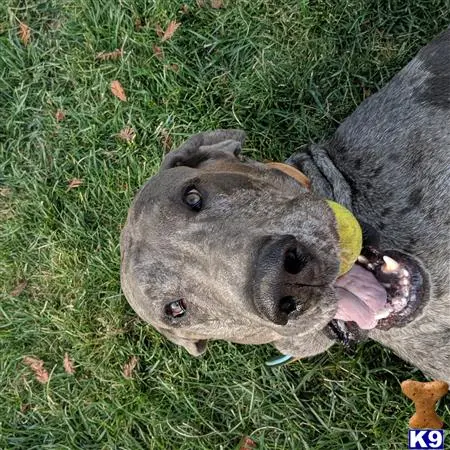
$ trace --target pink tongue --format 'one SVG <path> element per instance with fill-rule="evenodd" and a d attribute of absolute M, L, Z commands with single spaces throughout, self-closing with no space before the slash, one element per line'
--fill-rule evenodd
<path fill-rule="evenodd" d="M 365 329 L 373 329 L 377 324 L 378 320 L 388 315 L 390 311 L 386 303 L 387 297 L 384 287 L 379 283 L 371 272 L 355 264 L 350 271 L 338 279 L 335 284 L 338 297 L 338 309 L 335 318 L 345 321 L 352 321 L 357 323 L 360 328 Z"/>

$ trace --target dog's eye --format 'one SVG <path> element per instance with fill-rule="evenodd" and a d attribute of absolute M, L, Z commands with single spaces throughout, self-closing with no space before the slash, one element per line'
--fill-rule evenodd
<path fill-rule="evenodd" d="M 186 311 L 186 305 L 184 299 L 179 299 L 181 300 L 174 301 L 170 303 L 165 306 L 165 314 L 170 317 L 175 318 L 179 318 L 185 315 Z"/>
<path fill-rule="evenodd" d="M 190 188 L 185 192 L 183 200 L 192 210 L 196 211 L 200 211 L 202 207 L 202 199 L 200 193 L 194 188 Z"/>

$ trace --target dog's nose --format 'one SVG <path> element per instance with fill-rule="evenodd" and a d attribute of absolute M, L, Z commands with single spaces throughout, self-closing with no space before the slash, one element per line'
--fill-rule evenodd
<path fill-rule="evenodd" d="M 308 257 L 299 247 L 299 246 L 294 244 L 287 249 L 284 254 L 284 267 L 285 271 L 291 274 L 298 274 L 306 265 L 308 261 Z"/>
<path fill-rule="evenodd" d="M 308 253 L 293 235 L 283 235 L 266 237 L 261 244 L 256 266 L 253 289 L 255 306 L 258 312 L 268 319 L 277 324 L 283 325 L 288 323 L 290 313 L 300 312 L 304 303 L 295 293 L 298 287 L 296 280 L 301 272 L 308 265 L 310 257 Z"/>

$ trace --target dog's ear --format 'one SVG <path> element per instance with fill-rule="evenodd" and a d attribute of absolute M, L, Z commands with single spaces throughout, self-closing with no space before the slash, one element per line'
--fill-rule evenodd
<path fill-rule="evenodd" d="M 164 170 L 179 166 L 186 166 L 195 168 L 211 160 L 224 159 L 234 159 L 238 157 L 240 153 L 242 145 L 245 139 L 245 133 L 241 130 L 230 129 L 228 130 L 218 130 L 201 133 L 195 135 L 190 138 L 176 150 L 167 154 L 162 163 L 161 170 Z"/>
<path fill-rule="evenodd" d="M 205 353 L 207 346 L 207 340 L 201 340 L 187 339 L 177 336 L 172 330 L 156 328 L 160 333 L 173 343 L 184 348 L 186 350 L 193 356 L 197 357 Z"/>
<path fill-rule="evenodd" d="M 183 346 L 192 356 L 197 357 L 205 353 L 207 346 L 207 340 L 187 341 L 189 340 L 178 340 L 180 341 L 176 344 Z"/>

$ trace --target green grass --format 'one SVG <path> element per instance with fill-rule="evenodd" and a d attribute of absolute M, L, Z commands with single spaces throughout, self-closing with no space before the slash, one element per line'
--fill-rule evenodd
<path fill-rule="evenodd" d="M 354 0 L 226 0 L 222 10 L 188 1 L 189 14 L 180 13 L 181 2 L 165 0 L 80 0 L 2 1 L 0 7 L 0 225 L 1 229 L 0 370 L 0 449 L 233 449 L 243 434 L 253 435 L 263 449 L 406 449 L 407 422 L 413 407 L 400 393 L 399 382 L 410 377 L 423 379 L 420 373 L 377 345 L 368 342 L 352 353 L 337 347 L 325 354 L 274 370 L 265 369 L 263 362 L 277 352 L 269 346 L 250 347 L 214 342 L 202 359 L 193 359 L 138 320 L 120 292 L 118 237 L 134 192 L 156 171 L 164 153 L 160 130 L 167 130 L 176 146 L 192 133 L 218 127 L 241 127 L 248 131 L 247 153 L 259 159 L 283 159 L 307 143 L 326 138 L 369 92 L 375 92 L 450 20 L 448 1 Z M 51 377 L 47 385 L 39 384 L 21 360 L 28 355 L 43 359 Z M 183 23 L 171 40 L 161 44 L 153 28 L 159 22 L 164 28 L 173 18 Z M 123 45 L 126 53 L 121 60 L 100 62 L 93 59 L 97 52 L 113 50 Z M 130 100 L 123 104 L 109 93 L 109 82 L 119 79 Z M 17 37 L 18 19 L 32 27 L 31 43 L 25 47 Z M 133 144 L 120 141 L 115 135 L 128 124 L 138 133 Z M 132 379 L 124 379 L 121 368 L 134 355 L 140 358 Z M 76 375 L 65 374 L 61 363 L 67 351 L 76 363 Z M 19 296 L 9 295 L 22 278 L 28 283 Z M 162 46 L 165 57 L 162 62 L 153 55 L 152 45 Z M 82 186 L 68 191 L 67 182 L 75 177 L 83 180 Z M 59 108 L 67 114 L 59 124 L 54 115 Z M 449 404 L 439 408 L 449 422 Z M 135 19 L 140 18 L 144 27 L 136 30 Z M 179 65 L 178 73 L 169 68 L 170 63 Z"/>

